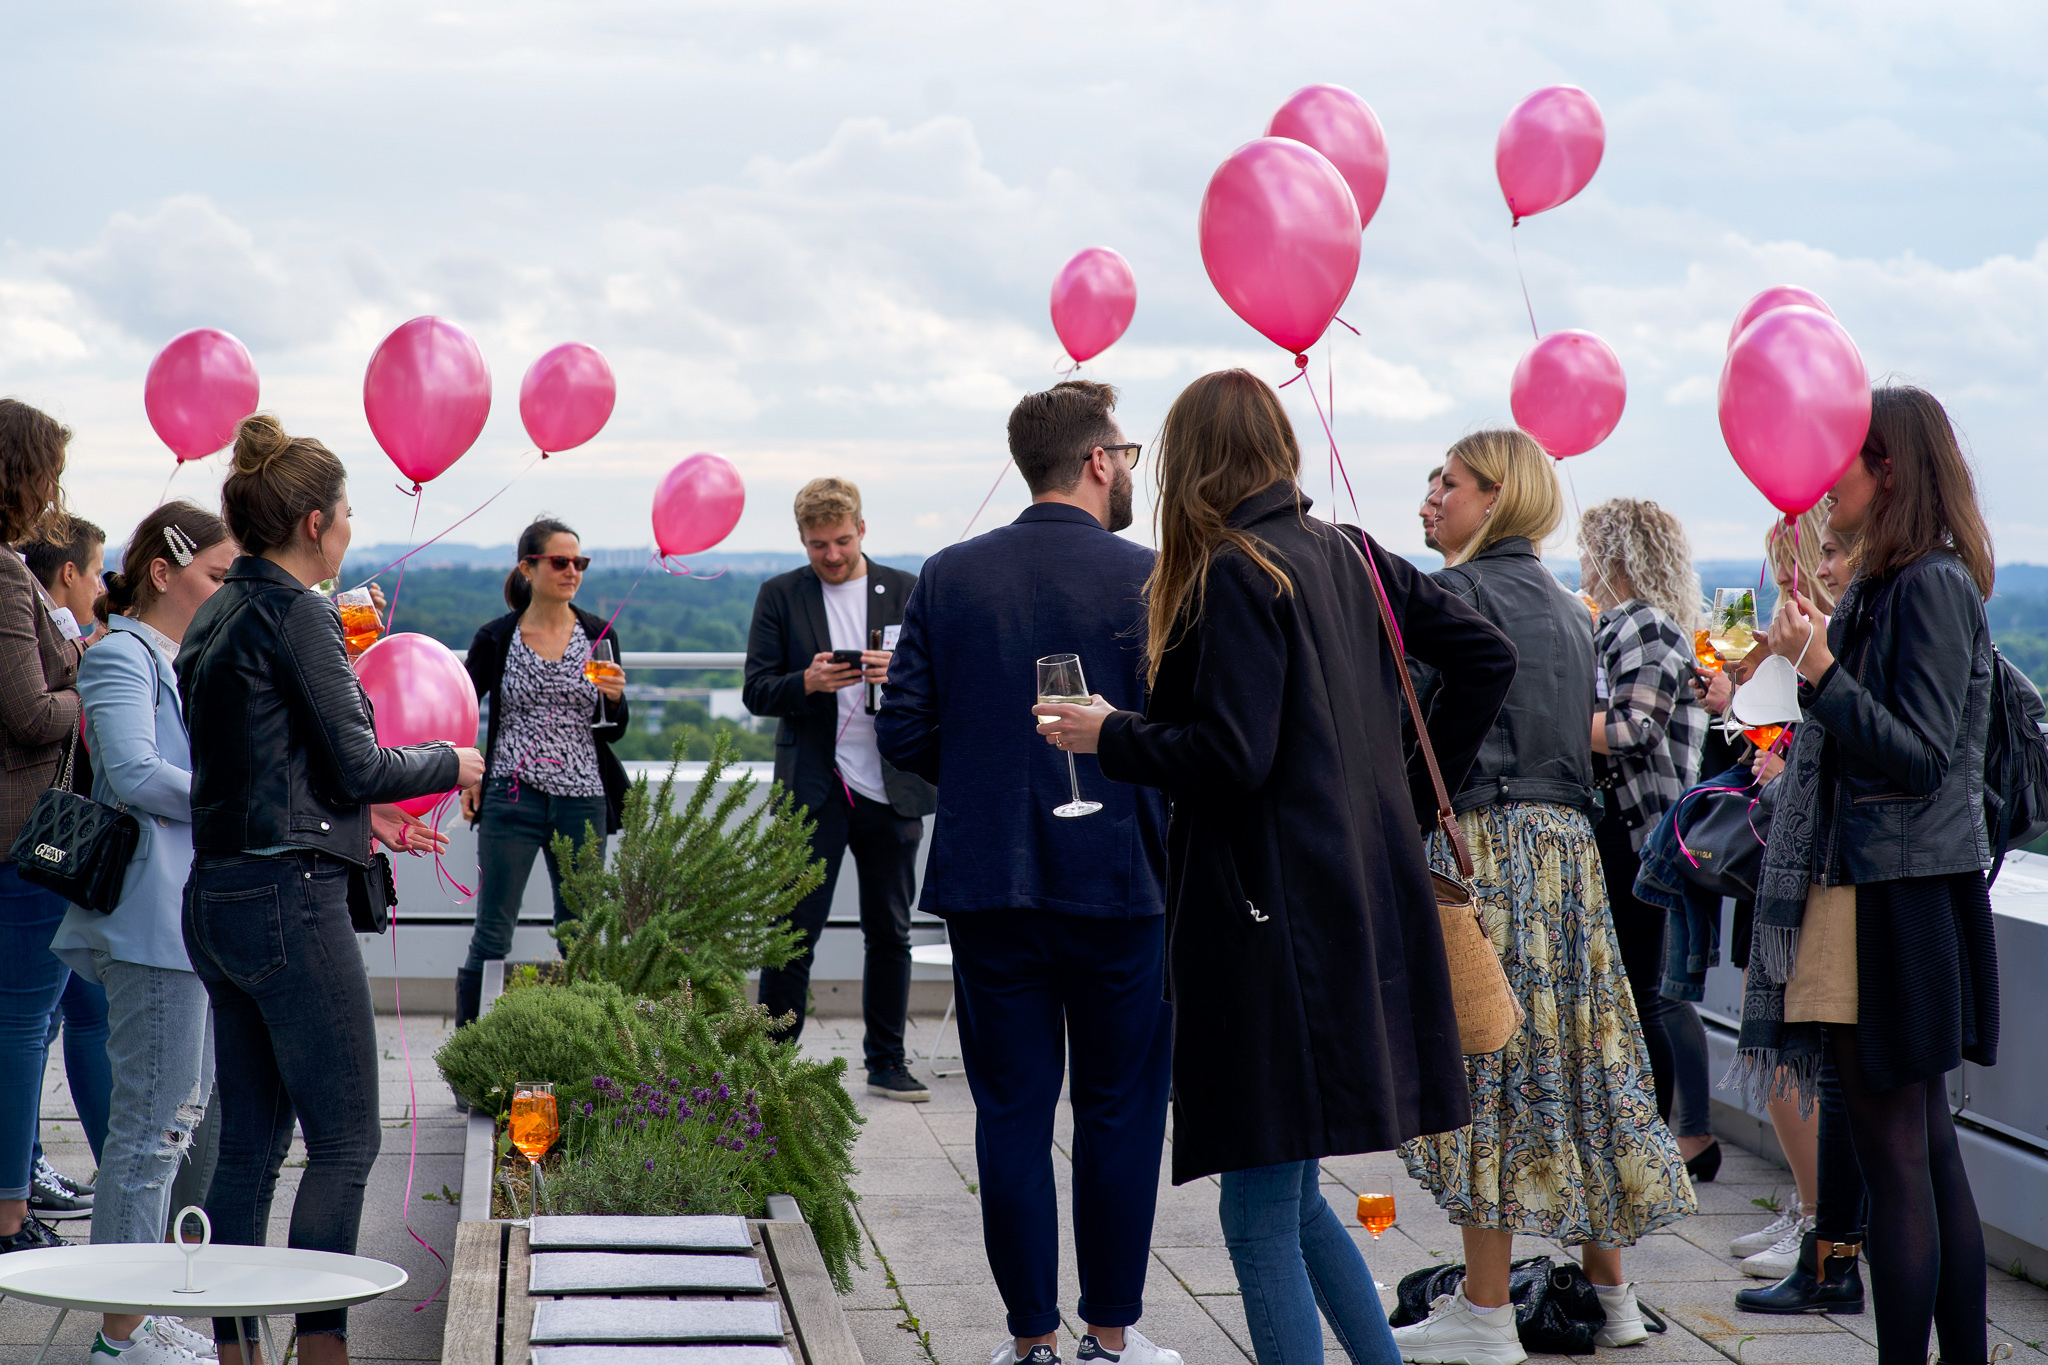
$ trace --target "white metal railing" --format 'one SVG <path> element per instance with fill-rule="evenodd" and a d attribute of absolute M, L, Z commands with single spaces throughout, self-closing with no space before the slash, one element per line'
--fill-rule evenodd
<path fill-rule="evenodd" d="M 621 661 L 626 669 L 733 670 L 744 668 L 745 656 L 744 652 L 626 652 Z M 457 658 L 466 660 L 466 650 L 453 651 Z"/>

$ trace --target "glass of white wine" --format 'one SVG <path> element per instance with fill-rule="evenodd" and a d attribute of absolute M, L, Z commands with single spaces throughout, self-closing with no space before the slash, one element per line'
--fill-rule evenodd
<path fill-rule="evenodd" d="M 1746 588 L 1716 589 L 1708 630 L 1708 642 L 1724 661 L 1732 664 L 1745 658 L 1755 647 L 1754 633 L 1758 627 L 1754 591 Z"/>
<path fill-rule="evenodd" d="M 1038 704 L 1088 705 L 1091 699 L 1080 660 L 1076 654 L 1059 654 L 1036 660 Z M 1073 753 L 1066 752 L 1072 800 L 1055 808 L 1054 815 L 1064 818 L 1086 816 L 1102 810 L 1101 802 L 1083 800 L 1080 795 Z M 1057 718 L 1040 716 L 1038 720 L 1042 727 Z"/>

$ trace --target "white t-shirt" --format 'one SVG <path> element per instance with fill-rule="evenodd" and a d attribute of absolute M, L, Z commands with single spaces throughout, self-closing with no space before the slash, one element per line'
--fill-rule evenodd
<path fill-rule="evenodd" d="M 840 775 L 853 791 L 874 801 L 887 801 L 875 733 L 874 718 L 865 711 L 866 685 L 859 682 L 838 692 L 835 759 Z M 842 584 L 822 584 L 831 648 L 866 650 L 868 634 L 868 579 L 865 574 Z"/>

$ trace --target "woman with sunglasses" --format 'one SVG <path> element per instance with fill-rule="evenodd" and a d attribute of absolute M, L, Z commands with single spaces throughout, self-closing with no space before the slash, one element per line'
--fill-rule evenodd
<path fill-rule="evenodd" d="M 585 676 L 585 662 L 623 659 L 623 648 L 606 621 L 572 604 L 589 563 L 573 530 L 559 521 L 541 516 L 521 533 L 517 562 L 504 583 L 504 599 L 513 610 L 481 627 L 471 643 L 466 662 L 480 699 L 489 698 L 485 779 L 462 795 L 462 811 L 479 830 L 479 886 L 475 927 L 467 960 L 457 975 L 457 1027 L 478 1016 L 483 962 L 505 958 L 536 853 L 544 854 L 552 886 L 556 929 L 573 918 L 561 895 L 562 871 L 551 845 L 559 832 L 577 844 L 618 831 L 627 779 L 610 745 L 624 734 L 629 717 L 621 668 L 602 669 L 594 683 Z"/>

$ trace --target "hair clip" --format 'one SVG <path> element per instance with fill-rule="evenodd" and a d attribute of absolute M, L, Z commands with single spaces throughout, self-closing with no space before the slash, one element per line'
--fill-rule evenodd
<path fill-rule="evenodd" d="M 191 536 L 174 523 L 165 526 L 163 534 L 172 557 L 181 568 L 190 566 L 197 549 L 196 543 Z"/>

